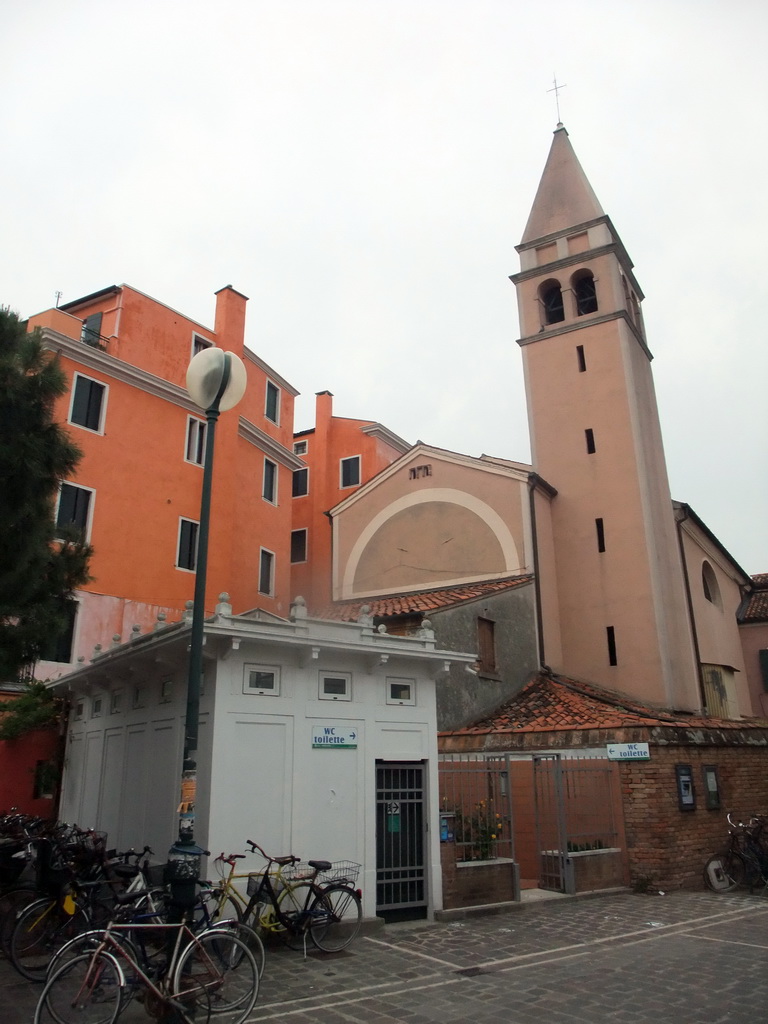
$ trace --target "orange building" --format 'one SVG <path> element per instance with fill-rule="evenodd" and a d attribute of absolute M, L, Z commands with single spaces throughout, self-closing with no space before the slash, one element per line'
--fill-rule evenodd
<path fill-rule="evenodd" d="M 75 476 L 62 484 L 56 511 L 58 522 L 79 524 L 92 544 L 91 581 L 77 594 L 78 612 L 70 634 L 61 638 L 53 660 L 38 665 L 38 678 L 59 676 L 73 662 L 91 659 L 94 646 L 147 631 L 160 618 L 178 619 L 193 596 L 206 424 L 204 413 L 192 403 L 185 389 L 186 369 L 194 353 L 214 344 L 241 357 L 247 369 L 248 387 L 239 407 L 221 415 L 217 425 L 205 611 L 212 613 L 219 594 L 226 591 L 236 612 L 258 605 L 277 614 L 287 615 L 290 598 L 290 532 L 292 473 L 303 465 L 292 453 L 294 388 L 244 345 L 246 298 L 228 285 L 217 293 L 213 328 L 205 327 L 128 285 L 107 288 L 30 318 L 29 327 L 41 327 L 46 347 L 58 353 L 71 385 L 56 412 L 84 453 Z"/>
<path fill-rule="evenodd" d="M 293 474 L 293 526 L 291 536 L 292 594 L 304 596 L 312 613 L 324 608 L 331 600 L 333 554 L 331 521 L 327 512 L 393 462 L 410 448 L 407 443 L 378 422 L 332 416 L 333 395 L 328 391 L 320 391 L 316 397 L 315 427 L 294 434 L 293 451 L 305 465 Z"/>

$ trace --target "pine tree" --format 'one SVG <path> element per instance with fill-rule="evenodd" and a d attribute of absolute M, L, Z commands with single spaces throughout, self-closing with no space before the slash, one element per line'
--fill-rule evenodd
<path fill-rule="evenodd" d="M 55 400 L 67 392 L 67 379 L 57 357 L 44 350 L 39 330 L 28 333 L 16 314 L 0 307 L 0 681 L 13 681 L 25 667 L 32 665 L 67 626 L 73 611 L 72 591 L 87 581 L 90 549 L 78 531 L 57 529 L 54 516 L 55 501 L 60 482 L 72 474 L 82 454 L 53 416 Z"/>

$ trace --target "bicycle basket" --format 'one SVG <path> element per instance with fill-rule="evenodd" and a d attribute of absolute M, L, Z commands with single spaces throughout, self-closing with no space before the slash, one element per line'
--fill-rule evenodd
<path fill-rule="evenodd" d="M 280 872 L 280 876 L 284 882 L 293 882 L 303 880 L 309 880 L 313 878 L 315 874 L 315 870 L 312 866 L 305 862 L 297 862 L 295 864 L 284 866 Z"/>
<path fill-rule="evenodd" d="M 327 884 L 333 882 L 347 882 L 351 884 L 357 880 L 361 867 L 359 863 L 344 860 L 333 862 L 331 868 L 320 873 L 319 880 L 323 884 Z"/>
<path fill-rule="evenodd" d="M 264 877 L 263 872 L 258 874 L 249 874 L 247 884 L 247 895 L 250 897 L 254 896 L 258 891 L 262 884 Z"/>

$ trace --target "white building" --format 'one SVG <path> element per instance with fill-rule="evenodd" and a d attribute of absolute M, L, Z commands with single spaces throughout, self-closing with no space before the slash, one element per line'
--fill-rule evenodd
<path fill-rule="evenodd" d="M 427 916 L 442 907 L 437 788 L 436 688 L 454 663 L 471 664 L 477 655 L 436 650 L 434 633 L 427 622 L 417 636 L 399 637 L 378 631 L 366 613 L 354 624 L 308 619 L 303 601 L 297 598 L 289 621 L 258 610 L 234 617 L 223 594 L 214 618 L 205 623 L 205 669 L 201 699 L 195 838 L 210 852 L 245 852 L 246 839 L 253 839 L 272 854 L 360 862 L 365 917 L 420 905 Z M 168 625 L 102 652 L 56 685 L 68 688 L 73 702 L 60 817 L 108 832 L 110 844 L 120 847 L 149 843 L 160 862 L 176 837 L 186 699 L 190 622 Z"/>

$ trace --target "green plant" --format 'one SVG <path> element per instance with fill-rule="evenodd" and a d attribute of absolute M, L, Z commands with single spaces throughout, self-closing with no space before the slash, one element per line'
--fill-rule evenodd
<path fill-rule="evenodd" d="M 480 800 L 470 812 L 457 808 L 455 812 L 455 841 L 464 846 L 464 860 L 486 860 L 495 858 L 495 844 L 499 840 L 504 826 L 501 813 L 496 812 L 492 801 Z"/>

